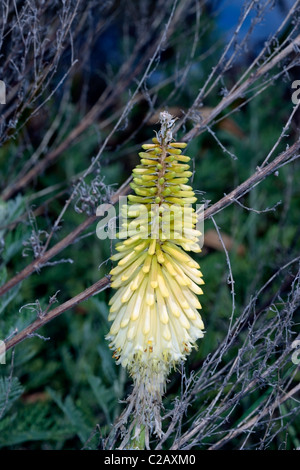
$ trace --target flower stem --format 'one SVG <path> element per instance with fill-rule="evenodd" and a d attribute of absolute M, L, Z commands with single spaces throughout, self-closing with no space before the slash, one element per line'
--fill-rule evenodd
<path fill-rule="evenodd" d="M 137 430 L 135 426 L 134 430 L 134 434 L 135 436 L 132 440 L 132 448 L 136 449 L 137 450 L 144 450 L 145 448 L 145 427 L 143 424 L 140 429 L 137 435 L 135 435 Z"/>

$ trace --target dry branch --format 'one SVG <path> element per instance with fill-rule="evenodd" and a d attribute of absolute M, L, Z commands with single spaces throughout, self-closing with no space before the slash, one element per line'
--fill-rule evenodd
<path fill-rule="evenodd" d="M 214 450 L 219 449 L 225 445 L 228 442 L 236 437 L 240 434 L 243 433 L 253 426 L 260 420 L 265 416 L 270 415 L 274 412 L 274 410 L 278 407 L 283 403 L 295 395 L 299 394 L 300 388 L 300 383 L 294 387 L 287 393 L 283 392 L 280 397 L 273 403 L 268 407 L 267 407 L 261 412 L 257 414 L 244 424 L 239 426 L 235 429 L 230 432 L 217 442 L 208 448 L 208 450 Z"/>
<path fill-rule="evenodd" d="M 75 229 L 59 242 L 43 254 L 38 258 L 34 260 L 15 276 L 2 286 L 0 288 L 0 296 L 6 293 L 16 285 L 28 277 L 34 272 L 39 270 L 44 264 L 54 257 L 64 249 L 74 242 L 82 232 L 92 225 L 97 219 L 96 215 L 90 216 Z M 111 197 L 111 203 L 114 204 L 118 202 L 119 196 L 125 195 L 131 187 L 128 186 L 122 187 Z"/>
<path fill-rule="evenodd" d="M 144 82 L 148 76 L 151 66 L 161 49 L 163 43 L 175 28 L 178 21 L 180 21 L 180 10 L 177 10 L 176 15 L 173 14 L 175 10 L 176 2 L 175 3 L 167 25 L 161 34 L 156 34 L 156 40 L 150 44 L 148 48 L 139 59 L 138 63 L 129 75 L 130 66 L 135 62 L 141 47 L 147 42 L 145 37 L 137 46 L 129 60 L 123 65 L 119 73 L 117 84 L 114 82 L 106 88 L 104 92 L 93 106 L 74 129 L 70 133 L 55 149 L 51 151 L 22 177 L 4 190 L 1 196 L 3 200 L 8 200 L 16 193 L 24 188 L 40 174 L 60 156 L 91 126 L 95 123 L 106 110 L 113 106 L 115 102 L 145 68 L 146 72 L 143 74 L 143 78 L 139 80 L 138 86 L 130 102 L 125 105 L 123 113 L 125 114 L 127 109 Z M 187 7 L 187 2 L 182 2 L 181 9 Z M 174 20 L 171 24 L 171 22 L 174 15 Z M 150 38 L 150 31 L 148 33 Z"/>
<path fill-rule="evenodd" d="M 222 99 L 218 105 L 213 109 L 211 113 L 200 122 L 195 125 L 185 136 L 182 140 L 188 142 L 206 130 L 207 126 L 224 110 L 230 105 L 240 98 L 244 98 L 247 91 L 252 85 L 269 72 L 284 59 L 292 53 L 295 53 L 295 50 L 300 47 L 300 34 L 295 39 L 272 59 L 249 76 L 239 87 L 235 89 Z"/>

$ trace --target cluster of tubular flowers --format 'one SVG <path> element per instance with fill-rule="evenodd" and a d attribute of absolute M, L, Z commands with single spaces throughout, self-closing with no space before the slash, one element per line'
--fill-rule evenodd
<path fill-rule="evenodd" d="M 110 258 L 118 264 L 111 270 L 111 285 L 116 291 L 110 301 L 109 320 L 113 322 L 107 336 L 117 362 L 127 367 L 135 382 L 143 385 L 145 393 L 161 396 L 169 369 L 183 360 L 189 354 L 197 339 L 203 337 L 204 326 L 198 310 L 202 308 L 197 296 L 203 293 L 200 286 L 204 284 L 199 264 L 186 252 L 201 252 L 198 242 L 201 234 L 196 228 L 197 217 L 192 205 L 196 200 L 192 187 L 186 184 L 192 173 L 189 169 L 189 157 L 181 154 L 186 144 L 172 141 L 172 128 L 175 121 L 167 112 L 161 114 L 161 129 L 152 143 L 143 145 L 143 150 L 139 155 L 141 159 L 140 163 L 133 171 L 133 181 L 131 186 L 136 195 L 128 195 L 128 204 L 122 208 L 123 223 L 118 238 L 128 237 L 116 244 L 116 253 Z"/>

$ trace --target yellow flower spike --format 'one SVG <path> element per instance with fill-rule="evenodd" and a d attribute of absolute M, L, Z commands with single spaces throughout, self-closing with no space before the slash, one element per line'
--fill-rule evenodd
<path fill-rule="evenodd" d="M 179 149 L 173 148 L 170 146 L 168 146 L 167 149 L 168 152 L 172 154 L 177 154 L 177 155 L 181 154 L 181 150 Z"/>
<path fill-rule="evenodd" d="M 160 320 L 163 324 L 167 324 L 169 321 L 169 316 L 167 308 L 163 297 L 159 289 L 156 292 L 157 303 L 161 306 L 160 307 L 159 314 Z"/>
<path fill-rule="evenodd" d="M 176 158 L 178 161 L 183 162 L 185 163 L 190 161 L 191 159 L 191 158 L 185 155 L 178 155 Z"/>
<path fill-rule="evenodd" d="M 128 255 L 126 250 L 125 255 L 125 257 L 121 258 L 118 264 L 120 266 L 125 266 L 129 264 L 129 262 L 131 262 L 135 260 L 138 256 L 138 254 L 130 248 L 128 251 L 129 251 Z M 119 253 L 118 256 L 119 256 L 118 259 L 122 256 L 123 253 Z M 116 254 L 115 257 L 110 257 L 114 260 L 116 260 Z"/>
<path fill-rule="evenodd" d="M 147 306 L 145 309 L 144 316 L 143 333 L 144 335 L 148 335 L 150 331 L 151 327 L 150 321 L 151 317 L 150 312 L 150 306 Z"/>
<path fill-rule="evenodd" d="M 164 264 L 165 260 L 164 256 L 158 244 L 156 246 L 156 251 L 157 259 L 160 264 Z"/>
<path fill-rule="evenodd" d="M 133 284 L 129 284 L 126 289 L 121 299 L 122 304 L 123 303 L 127 303 L 130 299 L 133 294 L 133 292 L 131 288 L 131 285 Z"/>
<path fill-rule="evenodd" d="M 180 249 L 180 248 L 173 244 L 167 242 L 163 244 L 162 249 L 165 252 L 169 254 L 181 263 L 192 263 L 192 258 Z"/>
<path fill-rule="evenodd" d="M 163 273 L 166 283 L 168 292 L 170 289 L 175 299 L 183 309 L 189 308 L 189 304 L 184 295 L 183 294 L 183 286 L 179 286 L 181 285 L 176 281 L 174 277 L 170 276 L 168 272 L 165 269 Z"/>
<path fill-rule="evenodd" d="M 185 287 L 182 287 L 181 291 L 187 302 L 189 306 L 191 306 L 197 309 L 200 309 L 201 307 L 200 303 L 198 299 L 193 292 L 189 289 Z M 201 293 L 203 293 L 202 291 L 201 289 Z"/>
<path fill-rule="evenodd" d="M 118 289 L 115 293 L 111 298 L 109 302 L 108 303 L 109 306 L 111 306 L 119 299 L 121 299 L 122 295 L 122 291 L 126 290 L 125 289 L 123 286 L 122 288 Z"/>
<path fill-rule="evenodd" d="M 117 334 L 121 327 L 121 322 L 124 314 L 126 310 L 126 306 L 124 306 L 120 309 L 119 313 L 111 327 L 111 330 L 110 330 L 112 334 Z"/>
<path fill-rule="evenodd" d="M 162 333 L 164 338 L 166 341 L 170 341 L 171 339 L 171 333 L 169 328 L 168 325 L 164 325 L 163 328 L 163 333 Z"/>
<path fill-rule="evenodd" d="M 152 259 L 151 270 L 150 284 L 153 289 L 157 288 L 158 284 L 158 279 L 157 272 L 158 268 L 157 257 L 156 255 L 153 255 Z"/>
<path fill-rule="evenodd" d="M 156 239 L 152 239 L 150 243 L 149 250 L 148 248 L 148 253 L 150 256 L 154 255 L 156 247 Z"/>
<path fill-rule="evenodd" d="M 111 271 L 111 275 L 115 276 L 114 277 L 114 282 L 119 277 L 121 277 L 122 282 L 127 281 L 134 273 L 137 268 L 142 264 L 146 257 L 146 255 L 144 252 L 141 256 L 136 259 L 133 263 L 128 266 L 118 266 Z"/>
<path fill-rule="evenodd" d="M 149 174 L 151 175 L 147 174 L 149 175 L 142 175 L 142 181 L 149 182 L 155 181 L 157 180 L 157 176 L 153 175 Z"/>
<path fill-rule="evenodd" d="M 186 316 L 182 313 L 181 314 L 179 318 L 179 320 L 181 324 L 185 330 L 189 330 L 190 328 L 190 324 Z"/>
<path fill-rule="evenodd" d="M 143 143 L 142 148 L 146 150 L 149 149 L 153 149 L 157 146 L 154 144 L 144 144 Z"/>
<path fill-rule="evenodd" d="M 118 311 L 122 306 L 122 304 L 121 299 L 126 289 L 126 287 L 121 287 L 118 292 L 116 296 L 113 296 L 113 301 L 111 304 L 110 309 L 110 313 L 114 313 Z"/>
<path fill-rule="evenodd" d="M 151 306 L 154 305 L 155 301 L 155 296 L 154 289 L 151 285 L 151 277 L 149 277 L 149 279 L 146 292 L 146 296 L 145 300 L 147 305 Z"/>
<path fill-rule="evenodd" d="M 158 283 L 160 291 L 163 297 L 169 297 L 170 292 L 166 285 L 163 274 L 163 270 L 158 265 L 157 271 Z M 164 270 L 165 272 L 165 269 Z"/>
<path fill-rule="evenodd" d="M 179 148 L 185 148 L 187 147 L 187 143 L 186 143 L 173 142 L 169 144 L 170 147 Z"/>
<path fill-rule="evenodd" d="M 141 158 L 147 158 L 152 155 L 151 154 L 151 153 L 144 152 L 140 152 L 139 155 Z"/>
<path fill-rule="evenodd" d="M 144 429 L 148 436 L 152 428 L 157 435 L 161 435 L 160 414 L 160 406 L 168 373 L 177 364 L 185 359 L 195 345 L 196 341 L 203 336 L 204 325 L 197 309 L 202 309 L 197 297 L 202 291 L 200 285 L 204 284 L 198 263 L 185 251 L 199 252 L 198 240 L 201 234 L 196 228 L 197 218 L 192 205 L 196 200 L 193 188 L 187 184 L 192 173 L 189 166 L 190 157 L 181 153 L 188 144 L 181 142 L 173 142 L 173 131 L 175 120 L 169 113 L 163 111 L 160 115 L 161 128 L 151 143 L 143 145 L 140 154 L 140 163 L 133 171 L 133 182 L 130 186 L 135 193 L 128 196 L 128 204 L 122 207 L 121 215 L 127 218 L 126 222 L 122 222 L 120 242 L 116 246 L 116 253 L 110 258 L 118 264 L 111 271 L 111 286 L 117 290 L 110 300 L 109 321 L 113 322 L 107 337 L 117 363 L 127 368 L 134 381 L 135 389 L 135 429 Z M 123 236 L 125 231 L 127 238 Z"/>
<path fill-rule="evenodd" d="M 173 266 L 169 260 L 165 260 L 165 262 L 164 263 L 168 271 L 172 276 L 176 276 L 177 275 L 177 271 L 175 270 Z"/>
<path fill-rule="evenodd" d="M 137 290 L 144 278 L 145 274 L 141 269 L 135 277 L 134 280 L 131 284 L 131 290 L 133 291 Z M 201 292 L 202 294 L 202 290 L 196 286 Z"/>
<path fill-rule="evenodd" d="M 144 273 L 149 273 L 151 265 L 152 260 L 152 256 L 148 254 L 146 254 L 146 258 L 143 266 L 142 269 Z"/>
<path fill-rule="evenodd" d="M 168 309 L 174 317 L 179 318 L 180 314 L 180 309 L 173 296 L 173 295 L 166 298 L 166 302 L 168 307 Z"/>
<path fill-rule="evenodd" d="M 133 236 L 124 241 L 123 244 L 126 247 L 131 246 L 135 244 L 136 246 L 136 242 L 139 242 L 142 237 L 142 233 L 140 233 L 138 234 Z"/>
<path fill-rule="evenodd" d="M 142 159 L 141 162 L 143 165 L 153 166 L 157 167 L 156 166 L 158 162 L 157 159 L 151 159 L 147 158 L 149 159 Z"/>
<path fill-rule="evenodd" d="M 193 321 L 197 319 L 197 313 L 191 308 L 187 309 L 186 308 L 185 312 L 184 312 L 188 319 Z"/>

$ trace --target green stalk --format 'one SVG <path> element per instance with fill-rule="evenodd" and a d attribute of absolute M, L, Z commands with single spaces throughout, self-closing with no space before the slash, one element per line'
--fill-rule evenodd
<path fill-rule="evenodd" d="M 140 450 L 144 450 L 145 448 L 145 426 L 142 426 L 140 432 L 137 437 L 135 437 L 132 441 L 132 447 L 135 449 Z M 135 430 L 137 428 L 134 428 L 134 432 Z"/>

